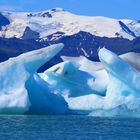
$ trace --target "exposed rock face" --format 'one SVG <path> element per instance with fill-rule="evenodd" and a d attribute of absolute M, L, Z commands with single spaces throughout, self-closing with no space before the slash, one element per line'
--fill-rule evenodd
<path fill-rule="evenodd" d="M 27 26 L 23 34 L 22 38 L 25 39 L 32 39 L 36 40 L 39 39 L 40 36 L 38 32 L 31 30 L 30 27 Z"/>
<path fill-rule="evenodd" d="M 10 24 L 10 21 L 4 16 L 0 13 L 0 31 L 2 28 L 2 26 L 6 26 L 6 25 Z"/>

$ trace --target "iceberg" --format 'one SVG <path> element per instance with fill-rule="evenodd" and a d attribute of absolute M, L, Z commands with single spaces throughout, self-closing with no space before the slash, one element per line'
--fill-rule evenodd
<path fill-rule="evenodd" d="M 35 114 L 41 113 L 45 114 L 50 113 L 58 113 L 56 112 L 62 113 L 66 111 L 67 109 L 67 104 L 63 98 L 58 95 L 51 94 L 51 90 L 49 89 L 49 85 L 41 81 L 41 80 L 37 73 L 38 68 L 40 67 L 48 61 L 53 57 L 63 48 L 63 44 L 57 44 L 42 49 L 26 53 L 14 58 L 12 58 L 7 61 L 0 63 L 0 113 L 8 113 L 8 114 L 12 113 L 19 114 L 30 113 L 32 114 L 37 113 Z M 53 103 L 53 108 L 52 106 Z M 51 107 L 51 112 L 50 110 Z"/>
<path fill-rule="evenodd" d="M 105 91 L 106 93 L 107 86 L 109 82 L 109 78 L 108 75 L 101 62 L 98 62 L 92 61 L 83 56 L 77 57 L 73 57 L 61 56 L 62 60 L 65 61 L 71 61 L 69 60 L 73 61 L 79 65 L 79 69 L 88 73 L 89 73 L 95 77 L 95 80 L 93 86 L 92 84 L 92 88 L 97 90 L 99 92 L 97 93 L 101 93 L 99 95 L 105 96 Z"/>
<path fill-rule="evenodd" d="M 100 62 L 93 62 L 84 57 L 74 58 L 63 57 L 64 62 L 58 64 L 48 69 L 43 73 L 37 73 L 37 70 L 43 65 L 57 54 L 63 48 L 63 44 L 56 44 L 42 49 L 29 52 L 8 60 L 4 62 L 0 63 L 0 113 L 3 114 L 88 114 L 92 116 L 140 116 L 140 74 L 139 70 L 140 66 L 139 61 L 139 54 L 131 53 L 118 56 L 114 53 L 104 48 L 99 50 L 99 56 Z"/>
<path fill-rule="evenodd" d="M 98 69 L 97 67 L 102 65 L 104 70 L 105 70 L 109 78 L 108 83 L 106 89 L 106 93 L 104 97 L 99 95 L 92 94 L 74 98 L 66 98 L 67 101 L 70 109 L 75 110 L 86 110 L 92 112 L 88 115 L 95 116 L 130 116 L 128 117 L 135 116 L 140 116 L 140 72 L 138 71 L 139 67 L 139 54 L 132 52 L 118 56 L 114 53 L 104 48 L 101 48 L 99 52 L 99 56 L 101 63 L 101 65 L 99 61 L 97 66 L 93 64 L 96 68 L 92 69 L 95 74 L 98 70 L 98 72 L 103 69 Z M 81 69 L 86 70 L 84 71 L 89 72 L 88 66 L 92 64 L 91 62 L 85 61 L 85 58 L 82 58 L 82 61 L 79 60 L 79 58 L 72 58 L 72 60 L 81 64 Z M 63 59 L 67 60 L 71 59 L 67 57 L 63 57 Z M 104 77 L 101 77 L 101 80 L 104 81 Z M 97 79 L 96 75 L 94 79 Z"/>
<path fill-rule="evenodd" d="M 60 63 L 52 67 L 43 73 L 39 75 L 55 90 L 55 89 L 58 91 L 62 91 L 60 92 L 64 95 L 62 96 L 75 97 L 82 96 L 90 94 L 96 94 L 103 95 L 104 97 L 105 91 L 101 91 L 101 85 L 99 89 L 98 86 L 96 81 L 97 81 L 93 74 L 91 74 L 87 72 L 80 69 L 80 65 L 73 61 L 67 61 Z"/>
<path fill-rule="evenodd" d="M 109 83 L 109 78 L 108 74 L 103 65 L 102 62 L 97 62 L 89 60 L 85 57 L 84 56 L 76 57 L 61 56 L 62 60 L 65 61 L 73 61 L 79 65 L 80 66 L 79 69 L 83 71 L 87 72 L 91 74 L 95 77 L 96 77 L 96 79 L 94 83 L 94 85 L 96 88 L 97 89 L 98 87 L 98 92 L 100 89 L 101 93 L 102 93 L 106 91 L 108 83 Z M 140 71 L 140 64 L 139 60 L 140 58 L 140 54 L 135 52 L 130 52 L 126 53 L 118 56 L 122 59 L 128 63 L 132 66 L 137 70 Z"/>
<path fill-rule="evenodd" d="M 50 85 L 45 82 L 38 74 L 35 74 L 33 78 L 28 81 L 27 81 L 26 85 L 27 83 L 26 87 L 28 91 L 29 98 L 31 105 L 28 112 L 26 113 L 31 114 L 68 114 L 69 112 L 68 105 L 66 101 L 64 100 L 63 95 L 62 97 L 60 93 L 55 94 L 57 93 L 50 88 Z"/>
<path fill-rule="evenodd" d="M 100 60 L 108 74 L 110 79 L 108 84 L 107 89 L 106 95 L 103 100 L 103 106 L 100 108 L 96 109 L 94 108 L 89 115 L 92 116 L 109 116 L 128 117 L 140 117 L 140 72 L 138 71 L 139 67 L 139 61 L 138 63 L 139 54 L 133 53 L 133 52 L 119 56 L 118 56 L 112 52 L 104 48 L 102 48 L 99 52 L 99 56 Z"/>
<path fill-rule="evenodd" d="M 109 83 L 107 89 L 105 100 L 105 108 L 114 108 L 120 105 L 126 105 L 127 108 L 132 109 L 138 108 L 140 104 L 139 102 L 140 98 L 140 72 L 136 70 L 136 69 L 126 62 L 122 60 L 122 59 L 112 52 L 104 48 L 99 51 L 99 57 L 101 61 L 109 75 L 110 78 Z"/>

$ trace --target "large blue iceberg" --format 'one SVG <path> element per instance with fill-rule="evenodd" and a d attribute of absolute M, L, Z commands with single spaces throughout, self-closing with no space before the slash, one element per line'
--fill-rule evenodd
<path fill-rule="evenodd" d="M 0 64 L 0 113 L 3 114 L 88 114 L 94 116 L 140 116 L 140 82 L 139 61 L 133 61 L 136 59 L 127 59 L 130 58 L 134 58 L 136 55 L 126 54 L 122 56 L 118 56 L 112 52 L 104 48 L 99 50 L 99 57 L 101 62 L 94 62 L 90 61 L 83 57 L 80 57 L 76 59 L 72 58 L 72 59 L 64 57 L 65 61 L 50 68 L 43 73 L 37 73 L 37 70 L 44 64 L 57 54 L 63 48 L 63 44 L 57 44 L 42 49 L 26 53 L 14 58 L 12 58 Z"/>
<path fill-rule="evenodd" d="M 102 47 L 99 52 L 99 56 L 101 63 L 94 62 L 92 63 L 82 57 L 82 59 L 78 58 L 75 61 L 74 58 L 64 58 L 66 61 L 55 66 L 48 70 L 42 74 L 42 78 L 52 85 L 52 88 L 58 89 L 62 92 L 65 99 L 68 103 L 69 109 L 74 110 L 88 111 L 91 112 L 90 115 L 97 116 L 139 116 L 139 110 L 140 104 L 139 91 L 140 87 L 138 82 L 140 77 L 140 73 L 135 68 L 139 69 L 139 62 L 132 59 L 138 54 L 132 55 L 132 53 L 119 56 L 108 50 Z M 76 68 L 77 72 L 82 71 L 89 73 L 91 77 L 93 76 L 92 84 L 87 80 L 83 82 L 81 79 L 84 77 L 84 79 L 88 79 L 87 75 L 78 76 L 75 71 L 72 75 L 71 72 Z M 82 91 L 73 92 L 76 89 L 82 86 L 80 85 L 87 86 L 91 86 L 92 92 L 88 93 L 83 93 L 88 90 Z M 75 81 L 75 77 L 79 79 L 78 83 L 80 86 L 78 87 L 74 87 L 72 83 Z M 78 64 L 78 67 L 73 67 L 68 64 L 74 63 Z M 71 84 L 67 85 L 66 80 L 71 80 Z M 67 92 L 66 91 L 70 91 L 70 93 L 68 92 L 71 96 L 64 96 Z M 67 77 L 63 77 L 64 72 L 67 72 Z M 75 76 L 71 78 L 71 75 Z"/>
<path fill-rule="evenodd" d="M 19 56 L 15 58 L 12 58 L 5 62 L 1 63 L 0 64 L 0 113 L 8 113 L 8 114 L 12 113 L 21 114 L 25 113 L 32 114 L 46 114 L 65 113 L 68 109 L 66 101 L 64 100 L 62 96 L 56 95 L 49 89 L 49 85 L 43 80 L 41 79 L 37 73 L 36 73 L 39 67 L 40 67 L 48 61 L 54 56 L 63 48 L 63 44 L 59 44 L 55 45 L 31 52 L 26 53 Z"/>

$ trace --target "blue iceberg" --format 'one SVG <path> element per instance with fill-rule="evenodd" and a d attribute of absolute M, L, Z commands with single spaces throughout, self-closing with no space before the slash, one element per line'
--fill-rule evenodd
<path fill-rule="evenodd" d="M 37 114 L 49 114 L 62 113 L 66 112 L 68 108 L 67 105 L 66 101 L 64 100 L 62 96 L 57 95 L 53 94 L 49 87 L 45 82 L 41 80 L 37 73 L 38 68 L 40 67 L 48 61 L 53 57 L 63 48 L 63 44 L 56 44 L 58 45 L 53 45 L 42 49 L 26 53 L 14 58 L 9 59 L 9 60 L 2 63 L 0 63 L 0 113 L 4 114 L 6 113 L 11 114 L 9 113 L 22 114 L 26 113 Z"/>
<path fill-rule="evenodd" d="M 140 104 L 138 103 L 140 98 L 140 72 L 126 62 L 122 60 L 122 59 L 112 52 L 104 48 L 99 51 L 99 57 L 106 70 L 107 71 L 110 78 L 110 81 L 108 85 L 106 94 L 105 103 L 105 107 L 108 108 L 113 108 L 120 105 L 126 105 L 129 109 L 138 108 Z"/>
<path fill-rule="evenodd" d="M 127 59 L 128 62 L 127 62 L 122 59 L 124 56 L 121 56 L 122 58 L 118 57 L 117 55 L 110 51 L 104 48 L 99 51 L 99 57 L 105 69 L 108 73 L 110 79 L 108 84 L 107 89 L 106 95 L 103 100 L 104 100 L 103 106 L 102 108 L 94 109 L 90 115 L 93 116 L 119 116 L 136 117 L 140 117 L 140 72 L 135 69 L 134 67 L 136 67 L 138 70 L 138 63 L 136 60 L 134 63 L 133 59 L 131 60 Z M 133 58 L 133 55 L 132 57 L 131 53 L 129 57 L 127 55 L 127 58 Z"/>
<path fill-rule="evenodd" d="M 112 52 L 104 48 L 101 48 L 99 52 L 99 57 L 102 64 L 107 73 L 109 78 L 109 82 L 107 83 L 105 96 L 103 98 L 102 93 L 98 94 L 93 93 L 88 95 L 88 94 L 76 97 L 65 98 L 68 103 L 70 109 L 75 110 L 80 110 L 91 111 L 90 115 L 95 116 L 139 116 L 140 112 L 139 110 L 140 106 L 140 78 L 140 72 L 135 69 L 135 66 L 138 70 L 138 63 L 137 61 L 133 61 L 133 59 L 129 59 L 136 55 L 134 54 L 126 55 L 118 56 Z M 91 73 L 91 69 L 89 72 L 88 66 L 90 66 L 91 62 L 88 64 L 87 60 L 83 62 L 79 60 L 74 61 L 76 62 L 79 61 L 78 64 L 80 63 L 81 65 L 79 69 L 81 69 L 85 71 L 86 72 Z M 95 79 L 99 79 L 96 73 L 100 73 L 102 76 L 103 69 L 93 68 L 94 76 Z M 97 89 L 97 85 L 99 88 L 103 88 L 102 87 L 99 81 L 99 85 L 96 84 L 94 90 Z M 106 80 L 102 77 L 100 80 L 104 81 L 106 84 Z M 94 80 L 94 84 L 92 85 L 92 89 L 93 88 L 96 82 L 95 81 L 97 80 Z M 95 62 L 93 64 L 96 68 Z M 72 58 L 73 61 L 75 59 L 73 58 Z"/>
<path fill-rule="evenodd" d="M 104 48 L 100 49 L 99 52 L 100 63 L 90 61 L 90 62 L 86 59 L 81 57 L 76 60 L 73 59 L 65 61 L 50 68 L 43 73 L 37 73 L 37 70 L 44 64 L 57 54 L 63 47 L 63 44 L 57 44 L 41 49 L 26 53 L 14 58 L 12 58 L 0 64 L 0 113 L 3 114 L 80 114 L 88 114 L 94 116 L 140 116 L 140 73 L 138 70 L 139 68 L 138 61 L 134 62 L 134 60 L 128 63 L 121 58 L 125 57 L 126 61 L 128 57 L 127 55 L 120 57 L 108 50 Z"/>
<path fill-rule="evenodd" d="M 94 85 L 96 82 L 96 78 L 91 74 L 85 71 L 81 70 L 79 64 L 74 62 L 75 61 L 66 61 L 61 63 L 60 63 L 45 71 L 44 73 L 40 74 L 40 75 L 47 83 L 51 85 L 52 89 L 53 89 L 59 92 L 60 90 L 63 95 L 67 95 L 69 97 L 75 97 L 82 96 L 90 94 L 95 94 L 104 95 L 104 91 L 102 92 L 96 88 L 95 89 Z"/>

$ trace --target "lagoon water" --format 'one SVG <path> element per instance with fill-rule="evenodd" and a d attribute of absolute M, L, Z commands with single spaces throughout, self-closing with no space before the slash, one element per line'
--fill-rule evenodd
<path fill-rule="evenodd" d="M 33 116 L 19 115 L 3 115 L 1 116 L 0 117 L 0 140 L 140 140 L 140 118 L 102 118 L 98 117 L 80 116 L 68 116 L 70 115 L 64 116 L 39 116 L 31 115 Z"/>

